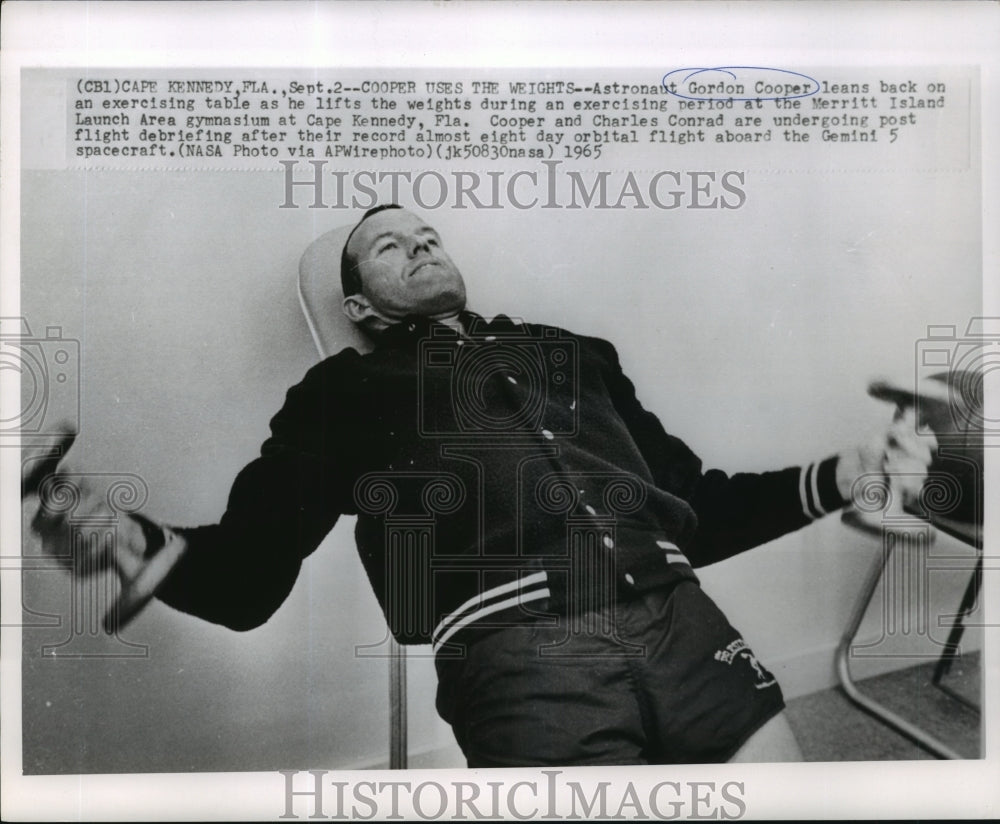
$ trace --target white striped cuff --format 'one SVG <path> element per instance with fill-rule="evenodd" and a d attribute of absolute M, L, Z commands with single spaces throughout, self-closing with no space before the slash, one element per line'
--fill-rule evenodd
<path fill-rule="evenodd" d="M 469 599 L 443 619 L 432 632 L 432 649 L 435 654 L 456 632 L 489 615 L 511 607 L 547 597 L 551 594 L 546 584 L 547 574 L 544 570 L 492 588 Z M 510 593 L 515 593 L 506 597 Z"/>
<path fill-rule="evenodd" d="M 818 484 L 819 467 L 815 462 L 801 468 L 799 482 L 799 493 L 803 514 L 812 521 L 827 514 L 821 503 Z"/>
<path fill-rule="evenodd" d="M 664 550 L 668 564 L 673 563 L 682 563 L 691 566 L 690 562 L 681 550 L 674 543 L 664 540 L 656 540 L 657 546 Z"/>

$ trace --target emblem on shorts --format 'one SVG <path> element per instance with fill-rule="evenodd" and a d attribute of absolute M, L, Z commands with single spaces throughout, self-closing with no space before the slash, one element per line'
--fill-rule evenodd
<path fill-rule="evenodd" d="M 749 665 L 754 671 L 756 680 L 755 687 L 762 690 L 775 684 L 776 680 L 770 672 L 766 670 L 753 653 L 743 638 L 739 638 L 732 642 L 724 649 L 715 651 L 714 659 L 730 666 L 737 658 L 747 661 Z"/>

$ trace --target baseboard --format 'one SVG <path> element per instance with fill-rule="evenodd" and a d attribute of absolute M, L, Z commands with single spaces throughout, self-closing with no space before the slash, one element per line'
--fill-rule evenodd
<path fill-rule="evenodd" d="M 837 686 L 839 682 L 836 670 L 837 643 L 830 643 L 810 650 L 800 651 L 786 657 L 768 660 L 767 665 L 777 678 L 782 687 L 786 700 L 792 699 Z M 940 651 L 929 646 L 924 652 L 910 654 L 895 653 L 884 655 L 864 654 L 865 650 L 859 648 L 849 661 L 853 679 L 860 681 L 890 672 L 936 661 Z M 963 651 L 972 652 L 979 649 L 978 637 L 972 636 L 963 640 Z M 859 639 L 862 644 L 866 639 Z"/>
<path fill-rule="evenodd" d="M 443 747 L 434 747 L 414 748 L 408 755 L 407 769 L 447 769 L 466 768 L 466 763 L 464 757 L 456 742 Z M 386 770 L 390 769 L 388 760 L 379 759 L 358 762 L 347 765 L 338 765 L 337 770 Z"/>

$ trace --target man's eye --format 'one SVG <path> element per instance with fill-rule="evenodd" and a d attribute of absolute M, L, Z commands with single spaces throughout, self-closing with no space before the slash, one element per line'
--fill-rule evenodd
<path fill-rule="evenodd" d="M 377 254 L 380 254 L 386 251 L 397 247 L 396 241 L 390 241 L 378 247 Z"/>
<path fill-rule="evenodd" d="M 436 238 L 430 237 L 427 240 L 428 245 L 435 246 L 439 245 L 438 244 L 438 240 Z"/>

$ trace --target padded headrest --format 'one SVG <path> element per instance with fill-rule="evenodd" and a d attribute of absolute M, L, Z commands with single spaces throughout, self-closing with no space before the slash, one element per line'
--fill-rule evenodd
<path fill-rule="evenodd" d="M 332 229 L 321 235 L 309 245 L 301 257 L 299 265 L 299 295 L 307 321 L 321 355 L 326 357 L 348 346 L 364 351 L 371 350 L 371 344 L 367 339 L 342 312 L 343 295 L 340 283 L 340 260 L 343 247 L 354 223 Z"/>

